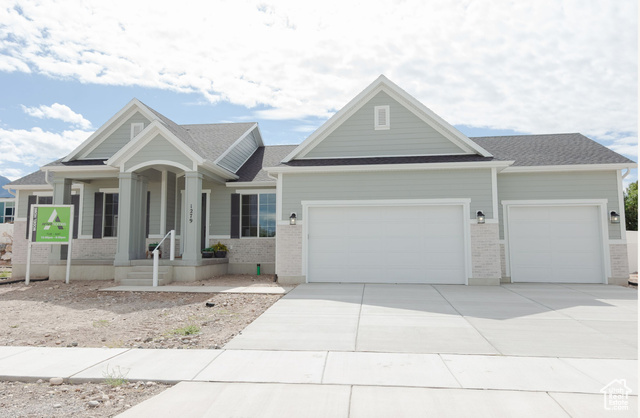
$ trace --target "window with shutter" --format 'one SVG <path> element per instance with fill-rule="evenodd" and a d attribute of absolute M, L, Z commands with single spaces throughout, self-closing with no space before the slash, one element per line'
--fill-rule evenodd
<path fill-rule="evenodd" d="M 375 130 L 381 130 L 390 129 L 390 112 L 389 105 L 385 105 L 383 106 L 375 106 L 374 111 L 374 126 Z"/>

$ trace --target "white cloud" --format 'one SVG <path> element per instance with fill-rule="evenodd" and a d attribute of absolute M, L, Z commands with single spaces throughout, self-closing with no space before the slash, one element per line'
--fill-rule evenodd
<path fill-rule="evenodd" d="M 105 2 L 36 0 L 10 3 L 0 9 L 0 71 L 28 71 L 90 83 L 145 86 L 183 92 L 198 92 L 210 102 L 222 100 L 245 106 L 265 105 L 270 109 L 256 112 L 258 116 L 275 119 L 295 119 L 310 116 L 327 118 L 382 72 L 452 124 L 517 130 L 530 133 L 580 132 L 596 138 L 605 136 L 615 141 L 633 136 L 633 142 L 616 144 L 626 153 L 637 140 L 637 6 L 635 0 L 566 0 L 472 1 L 468 0 L 345 1 L 331 0 L 315 3 L 292 0 L 183 2 L 179 7 L 158 7 L 158 2 L 116 0 Z"/>
<path fill-rule="evenodd" d="M 91 122 L 83 117 L 81 114 L 76 113 L 67 106 L 57 103 L 50 106 L 42 105 L 38 107 L 28 107 L 21 105 L 24 112 L 31 116 L 39 118 L 58 119 L 77 126 L 82 129 L 91 129 Z"/>
<path fill-rule="evenodd" d="M 59 133 L 44 131 L 39 128 L 33 128 L 29 130 L 22 130 L 0 129 L 0 162 L 0 166 L 8 165 L 12 163 L 18 163 L 27 167 L 33 171 L 37 170 L 39 167 L 48 163 L 67 154 L 74 149 L 91 134 L 91 132 L 80 130 L 70 130 Z"/>

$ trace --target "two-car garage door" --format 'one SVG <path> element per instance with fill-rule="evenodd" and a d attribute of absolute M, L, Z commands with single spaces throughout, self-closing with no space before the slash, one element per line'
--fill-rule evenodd
<path fill-rule="evenodd" d="M 308 207 L 308 220 L 307 277 L 309 282 L 357 282 L 380 283 L 439 283 L 462 284 L 466 283 L 465 262 L 465 242 L 463 205 L 366 206 L 326 206 Z"/>

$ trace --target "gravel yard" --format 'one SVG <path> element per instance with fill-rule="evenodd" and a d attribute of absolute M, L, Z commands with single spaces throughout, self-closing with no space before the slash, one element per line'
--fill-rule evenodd
<path fill-rule="evenodd" d="M 29 286 L 19 283 L 0 286 L 0 345 L 21 346 L 179 348 L 220 348 L 280 298 L 279 295 L 242 294 L 211 294 L 132 292 L 102 292 L 98 289 L 115 286 L 113 281 L 76 282 L 66 285 L 61 282 L 32 282 Z M 192 284 L 193 285 L 256 286 L 274 286 L 273 276 L 225 276 Z M 204 306 L 206 302 L 214 303 L 213 307 Z"/>
<path fill-rule="evenodd" d="M 32 282 L 28 287 L 21 283 L 0 285 L 0 345 L 14 346 L 164 348 L 203 349 L 219 349 L 280 298 L 280 295 L 128 292 L 105 292 L 98 289 L 115 286 L 114 281 L 74 282 L 68 285 L 61 282 Z M 52 386 L 46 381 L 28 383 L 0 381 L 0 417 L 112 417 L 166 389 L 170 386 L 153 382 L 107 382 Z M 238 276 L 230 275 L 188 284 L 192 286 L 248 286 L 252 287 L 277 286 L 272 276 Z M 213 307 L 206 307 L 207 302 L 214 303 Z"/>

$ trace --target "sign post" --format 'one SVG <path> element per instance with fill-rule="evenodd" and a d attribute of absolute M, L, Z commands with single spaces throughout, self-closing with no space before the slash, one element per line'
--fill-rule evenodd
<path fill-rule="evenodd" d="M 69 284 L 72 248 L 74 209 L 73 205 L 32 205 L 29 217 L 29 240 L 28 245 L 25 284 L 29 285 L 30 277 L 30 267 L 31 261 L 32 245 L 44 244 L 53 245 L 59 245 L 68 244 L 67 259 L 67 268 L 66 272 L 65 283 Z"/>

